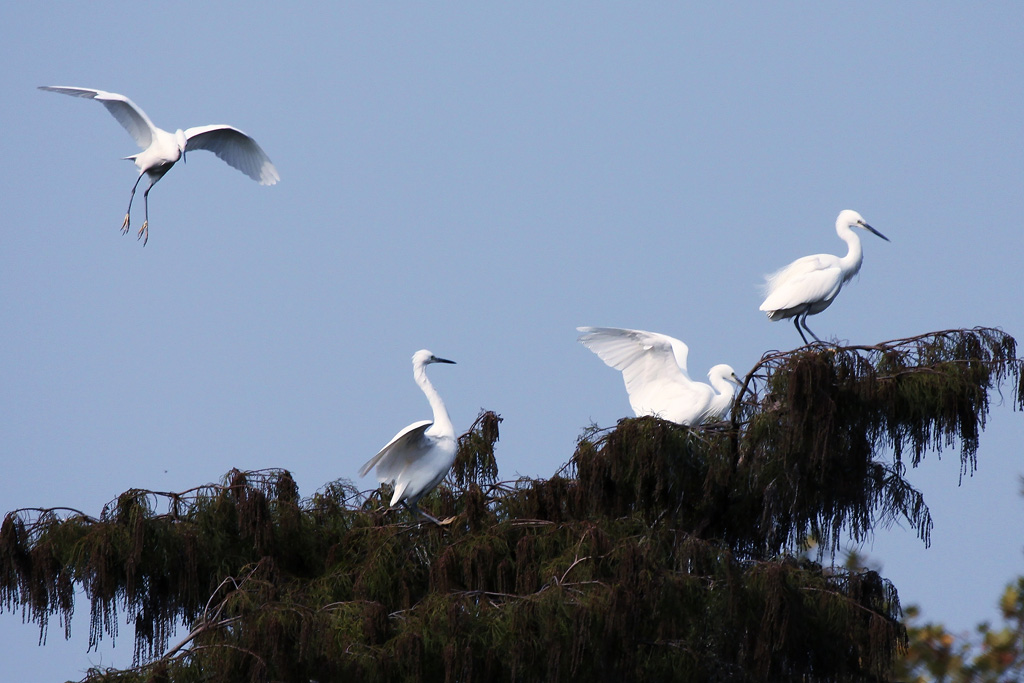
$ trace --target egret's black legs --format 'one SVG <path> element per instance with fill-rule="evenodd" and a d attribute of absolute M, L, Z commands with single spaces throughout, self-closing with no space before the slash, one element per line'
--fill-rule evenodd
<path fill-rule="evenodd" d="M 423 517 L 439 526 L 443 526 L 439 520 L 428 514 L 420 509 L 417 504 L 409 505 L 403 499 L 401 503 L 406 509 L 415 514 L 417 514 Z"/>
<path fill-rule="evenodd" d="M 130 222 L 130 212 L 136 189 L 144 174 L 140 173 L 131 191 L 129 203 L 122 227 L 122 234 L 127 234 Z"/>
<path fill-rule="evenodd" d="M 144 207 L 145 219 L 143 225 L 139 230 L 137 239 L 143 238 L 143 246 L 145 246 L 148 241 L 148 195 L 155 181 L 150 183 L 150 185 L 144 193 Z"/>
<path fill-rule="evenodd" d="M 818 343 L 823 343 L 821 339 L 807 326 L 806 319 L 809 313 L 806 313 L 801 316 L 797 316 L 803 320 L 801 320 L 803 327 Z M 805 340 L 806 343 L 806 337 Z"/>
<path fill-rule="evenodd" d="M 793 317 L 795 327 L 803 340 L 805 345 L 808 345 L 809 343 L 801 328 L 799 322 L 800 318 L 799 314 Z"/>

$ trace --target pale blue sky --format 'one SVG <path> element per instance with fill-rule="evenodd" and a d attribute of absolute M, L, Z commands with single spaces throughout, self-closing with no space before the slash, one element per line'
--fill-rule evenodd
<path fill-rule="evenodd" d="M 800 340 L 789 323 L 769 323 L 757 309 L 763 275 L 804 254 L 844 250 L 832 227 L 840 209 L 858 209 L 891 243 L 866 236 L 863 272 L 811 326 L 820 335 L 863 344 L 952 327 L 999 326 L 1024 340 L 1019 288 L 1024 137 L 1022 133 L 1024 7 L 1019 3 L 718 3 L 688 9 L 680 4 L 337 3 L 329 5 L 14 3 L 0 23 L 2 242 L 0 269 L 0 428 L 3 438 L 0 508 L 69 505 L 94 513 L 128 487 L 179 490 L 218 479 L 231 468 L 289 468 L 305 496 L 337 477 L 357 478 L 357 468 L 401 427 L 430 414 L 411 378 L 410 355 L 423 346 L 459 364 L 430 370 L 460 432 L 485 407 L 504 416 L 498 454 L 502 477 L 549 476 L 570 457 L 580 430 L 592 422 L 608 426 L 631 411 L 619 376 L 575 341 L 577 324 L 634 327 L 671 334 L 689 343 L 692 375 L 725 361 L 744 374 L 766 350 L 794 348 Z M 961 631 L 993 615 L 1003 583 L 1024 570 L 1020 485 L 1022 416 L 1001 405 L 991 414 L 975 475 L 959 487 L 956 449 L 912 472 L 936 517 L 932 548 L 926 550 L 910 531 L 892 529 L 866 548 L 908 602 Z M 229 122 L 254 136 L 278 166 L 282 183 L 264 188 L 202 151 L 174 168 L 152 191 L 148 247 L 118 233 L 136 169 L 120 158 L 138 151 L 125 131 L 96 103 L 35 90 L 38 85 L 83 85 L 127 94 L 163 129 Z M 88 606 L 82 601 L 70 644 L 56 627 L 46 648 L 36 648 L 37 628 L 0 614 L 0 658 L 10 680 L 79 678 L 89 663 L 128 665 L 133 644 L 126 626 L 114 650 L 86 654 Z"/>

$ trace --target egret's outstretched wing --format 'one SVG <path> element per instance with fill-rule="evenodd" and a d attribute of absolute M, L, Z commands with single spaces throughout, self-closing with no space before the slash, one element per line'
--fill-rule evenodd
<path fill-rule="evenodd" d="M 665 335 L 638 330 L 611 328 L 580 327 L 579 341 L 599 356 L 607 365 L 621 371 L 630 401 L 635 413 L 639 415 L 651 414 L 675 421 L 688 421 L 684 416 L 689 412 L 690 406 L 703 400 L 705 386 L 692 381 L 686 371 L 687 346 L 681 341 Z"/>
<path fill-rule="evenodd" d="M 130 134 L 140 148 L 148 148 L 152 142 L 154 126 L 143 111 L 128 98 L 120 94 L 93 89 L 63 86 L 40 86 L 39 89 L 83 98 L 94 99 L 104 105 L 114 117 Z"/>
<path fill-rule="evenodd" d="M 801 258 L 768 277 L 766 285 L 767 295 L 759 310 L 768 312 L 788 309 L 808 303 L 829 300 L 837 294 L 842 285 L 842 271 L 836 257 L 828 254 L 820 254 Z"/>
<path fill-rule="evenodd" d="M 682 341 L 662 334 L 630 329 L 594 327 L 577 327 L 582 334 L 578 340 L 596 354 L 608 365 L 623 372 L 627 382 L 648 380 L 652 377 L 681 372 L 688 380 L 687 365 L 688 348 Z"/>
<path fill-rule="evenodd" d="M 426 430 L 433 424 L 429 419 L 410 424 L 393 437 L 389 442 L 360 469 L 360 476 L 364 476 L 376 466 L 376 476 L 381 483 L 391 483 L 404 470 L 411 464 L 417 461 L 431 445 L 425 435 Z"/>
<path fill-rule="evenodd" d="M 197 150 L 206 150 L 214 152 L 221 159 L 263 185 L 272 185 L 279 181 L 280 177 L 276 169 L 268 157 L 254 139 L 234 127 L 226 125 L 208 125 L 190 128 L 184 131 L 187 141 L 186 152 Z"/>

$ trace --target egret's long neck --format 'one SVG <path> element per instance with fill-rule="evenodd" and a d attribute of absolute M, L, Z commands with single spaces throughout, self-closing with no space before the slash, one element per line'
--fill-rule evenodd
<path fill-rule="evenodd" d="M 856 275 L 860 268 L 863 260 L 863 255 L 861 243 L 859 238 L 853 230 L 845 223 L 839 222 L 836 226 L 837 235 L 848 245 L 848 253 L 839 261 L 843 274 L 843 281 L 844 283 Z"/>
<path fill-rule="evenodd" d="M 709 413 L 719 417 L 724 416 L 731 405 L 735 390 L 735 385 L 718 374 L 713 374 L 708 377 L 712 387 L 717 392 L 709 407 Z"/>
<path fill-rule="evenodd" d="M 424 366 L 417 366 L 414 375 L 415 380 L 425 394 L 433 412 L 433 424 L 430 429 L 435 434 L 454 437 L 454 428 L 442 399 L 427 377 Z"/>

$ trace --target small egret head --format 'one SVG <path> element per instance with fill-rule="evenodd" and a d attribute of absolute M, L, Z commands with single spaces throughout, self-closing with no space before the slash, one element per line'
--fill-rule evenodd
<path fill-rule="evenodd" d="M 855 227 L 864 229 L 887 241 L 891 241 L 889 239 L 869 225 L 858 212 L 851 210 L 842 210 L 837 220 L 837 225 L 846 225 L 850 227 Z"/>
<path fill-rule="evenodd" d="M 186 162 L 185 153 L 187 142 L 187 138 L 184 131 L 182 129 L 178 129 L 175 134 L 175 139 L 183 162 Z"/>
<path fill-rule="evenodd" d="M 414 365 L 422 367 L 432 363 L 438 363 L 455 364 L 455 362 L 450 360 L 438 357 L 430 351 L 425 349 L 421 349 L 414 354 L 412 359 Z"/>
<path fill-rule="evenodd" d="M 712 367 L 709 371 L 708 375 L 709 379 L 713 379 L 715 377 L 720 377 L 725 380 L 738 386 L 742 386 L 742 381 L 736 374 L 733 368 L 727 364 L 719 364 Z"/>

